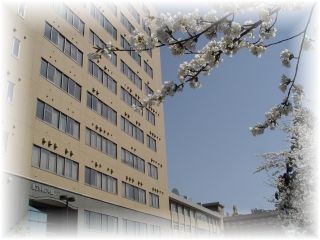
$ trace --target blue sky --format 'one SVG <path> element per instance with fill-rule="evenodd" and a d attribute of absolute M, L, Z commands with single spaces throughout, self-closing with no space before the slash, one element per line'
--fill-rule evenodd
<path fill-rule="evenodd" d="M 262 161 L 258 154 L 283 150 L 287 147 L 286 136 L 282 131 L 276 130 L 272 131 L 268 130 L 264 135 L 253 137 L 250 133 L 248 128 L 258 122 L 264 121 L 264 114 L 273 106 L 281 102 L 285 95 L 278 89 L 282 73 L 292 76 L 292 69 L 282 67 L 279 56 L 280 52 L 286 48 L 296 50 L 299 40 L 297 39 L 268 49 L 262 58 L 255 57 L 247 50 L 242 50 L 232 58 L 224 56 L 224 62 L 207 77 L 201 76 L 202 88 L 195 90 L 186 87 L 183 92 L 172 98 L 167 98 L 165 104 L 165 115 L 169 189 L 178 188 L 181 195 L 186 195 L 195 202 L 213 202 L 218 201 L 224 204 L 227 212 L 231 211 L 232 205 L 236 205 L 240 213 L 245 213 L 254 208 L 272 209 L 273 205 L 266 200 L 273 196 L 275 190 L 268 185 L 268 176 L 264 173 L 253 173 Z M 281 13 L 279 17 L 277 39 L 282 39 L 302 30 L 306 21 L 306 17 L 301 16 L 301 12 Z M 162 80 L 177 80 L 177 68 L 184 58 L 172 56 L 166 48 L 161 48 Z M 156 5 L 160 12 L 188 11 L 194 9 L 194 5 L 187 6 L 183 9 L 170 5 Z"/>

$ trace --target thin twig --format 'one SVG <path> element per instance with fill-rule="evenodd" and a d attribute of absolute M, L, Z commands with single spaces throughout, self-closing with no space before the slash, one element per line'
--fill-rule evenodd
<path fill-rule="evenodd" d="M 289 88 L 288 93 L 284 101 L 282 102 L 285 104 L 287 103 L 292 89 L 294 85 L 297 75 L 299 67 L 300 60 L 304 42 L 305 40 L 305 36 L 309 25 L 313 14 L 314 9 L 317 3 L 314 3 L 312 7 L 309 15 L 308 20 L 305 27 L 303 31 L 303 35 L 302 40 L 300 46 L 298 57 L 295 70 L 294 76 L 291 82 L 291 84 Z"/>

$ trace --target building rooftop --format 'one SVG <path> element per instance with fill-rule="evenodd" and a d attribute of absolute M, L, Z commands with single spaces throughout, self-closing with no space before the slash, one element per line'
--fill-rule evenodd
<path fill-rule="evenodd" d="M 196 203 L 194 203 L 191 201 L 187 199 L 183 196 L 181 196 L 171 192 L 169 192 L 169 198 L 174 200 L 182 204 L 187 205 L 208 214 L 213 215 L 220 218 L 223 217 L 219 213 L 208 209 L 208 208 L 205 207 Z"/>

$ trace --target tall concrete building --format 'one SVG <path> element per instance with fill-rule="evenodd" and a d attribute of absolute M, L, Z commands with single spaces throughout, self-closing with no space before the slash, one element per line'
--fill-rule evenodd
<path fill-rule="evenodd" d="M 176 218 L 168 202 L 182 205 L 191 212 L 198 213 L 190 217 L 190 224 L 185 223 L 187 231 L 213 234 L 220 232 L 223 214 L 218 214 L 173 195 L 169 196 L 164 128 L 164 114 L 162 105 L 136 112 L 131 107 L 153 91 L 161 87 L 160 49 L 138 53 L 133 51 L 120 52 L 99 58 L 91 58 L 90 54 L 96 51 L 95 46 L 103 47 L 110 42 L 118 48 L 130 49 L 129 36 L 135 29 L 150 35 L 150 30 L 144 25 L 143 16 L 156 14 L 152 6 L 141 2 L 126 5 L 108 1 L 89 2 L 27 1 L 3 1 L 1 8 L 3 38 L 1 51 L 2 55 L 1 84 L 2 97 L 1 102 L 1 155 L 3 192 L 2 197 L 4 209 L 3 230 L 10 233 L 35 233 L 51 236 L 68 233 L 82 235 L 93 232 L 97 234 L 109 233 L 146 234 L 167 234 L 175 230 Z"/>
<path fill-rule="evenodd" d="M 130 48 L 129 35 L 136 29 L 147 34 L 151 32 L 144 26 L 143 15 L 155 13 L 151 6 L 142 3 L 121 5 L 108 1 L 63 2 L 53 1 L 35 2 L 4 1 L 2 8 L 4 38 L 2 56 L 6 64 L 1 70 L 3 91 L 1 131 L 3 141 L 2 148 L 4 183 L 8 190 L 6 196 L 7 206 L 15 207 L 16 212 L 10 221 L 6 221 L 8 227 L 16 225 L 23 218 L 32 223 L 27 229 L 36 228 L 54 235 L 64 229 L 78 232 L 84 230 L 135 233 L 158 232 L 169 226 L 170 217 L 167 184 L 167 174 L 163 106 L 149 108 L 139 112 L 134 111 L 131 105 L 141 101 L 147 94 L 161 87 L 160 50 L 156 49 L 146 52 L 118 52 L 108 57 L 102 55 L 101 59 L 89 60 L 88 54 L 95 52 L 94 45 L 102 47 L 109 42 L 120 48 Z"/>

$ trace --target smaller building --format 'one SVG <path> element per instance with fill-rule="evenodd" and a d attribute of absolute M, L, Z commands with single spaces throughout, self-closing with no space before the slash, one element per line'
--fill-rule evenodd
<path fill-rule="evenodd" d="M 189 200 L 185 196 L 181 196 L 171 192 L 169 195 L 170 208 L 171 220 L 171 225 L 172 231 L 174 235 L 197 236 L 205 236 L 218 235 L 223 232 L 223 205 L 215 203 L 207 204 L 209 207 L 205 207 L 206 204 L 203 205 L 194 203 Z M 215 211 L 215 209 L 219 209 L 221 211 Z"/>
<path fill-rule="evenodd" d="M 227 216 L 223 218 L 224 226 L 224 231 L 225 235 L 233 235 L 237 234 L 246 235 L 259 235 L 263 234 L 263 236 L 268 235 L 278 235 L 282 232 L 281 229 L 281 221 L 278 217 L 277 211 L 273 210 L 253 209 L 250 214 L 242 214 L 231 216 Z"/>

